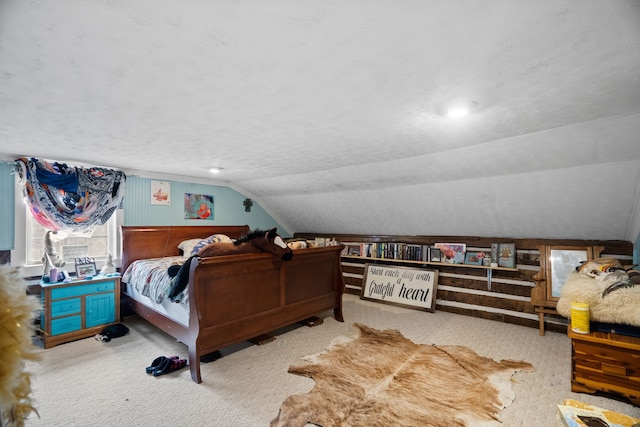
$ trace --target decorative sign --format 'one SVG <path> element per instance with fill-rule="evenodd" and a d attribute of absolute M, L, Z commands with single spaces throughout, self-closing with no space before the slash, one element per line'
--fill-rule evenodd
<path fill-rule="evenodd" d="M 361 294 L 361 299 L 369 300 L 433 312 L 435 308 L 435 296 L 437 284 L 438 271 L 419 268 L 402 267 L 374 264 L 365 264 L 364 282 Z"/>

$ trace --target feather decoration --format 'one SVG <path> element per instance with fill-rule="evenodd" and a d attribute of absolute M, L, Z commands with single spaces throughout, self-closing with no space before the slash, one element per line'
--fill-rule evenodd
<path fill-rule="evenodd" d="M 32 404 L 30 374 L 24 370 L 26 360 L 37 360 L 40 354 L 37 348 L 32 344 L 32 338 L 34 327 L 33 322 L 35 311 L 41 307 L 38 299 L 26 294 L 27 284 L 18 274 L 18 270 L 7 265 L 0 265 L 0 426 L 24 426 L 24 422 L 31 412 L 37 412 Z"/>

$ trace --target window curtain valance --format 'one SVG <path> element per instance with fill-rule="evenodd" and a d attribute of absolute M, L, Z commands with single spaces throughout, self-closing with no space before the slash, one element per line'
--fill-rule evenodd
<path fill-rule="evenodd" d="M 63 231 L 74 234 L 90 234 L 96 226 L 106 223 L 123 201 L 126 177 L 123 172 L 98 167 L 82 168 L 69 166 L 63 163 L 40 161 L 34 158 L 21 158 L 16 160 L 16 168 L 27 204 L 34 218 L 44 227 L 53 231 Z"/>

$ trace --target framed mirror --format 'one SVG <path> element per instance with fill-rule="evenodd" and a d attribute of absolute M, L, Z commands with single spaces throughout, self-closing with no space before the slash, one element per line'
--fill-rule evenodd
<path fill-rule="evenodd" d="M 568 249 L 550 248 L 548 256 L 549 271 L 547 275 L 547 295 L 555 300 L 559 299 L 563 287 L 569 274 L 577 268 L 582 263 L 593 258 L 589 247 L 584 248 Z"/>
<path fill-rule="evenodd" d="M 540 253 L 540 272 L 533 278 L 536 283 L 536 288 L 532 293 L 532 304 L 542 306 L 551 307 L 555 308 L 565 282 L 569 274 L 573 271 L 583 262 L 599 257 L 604 247 L 600 246 L 558 246 L 548 245 L 539 247 Z"/>

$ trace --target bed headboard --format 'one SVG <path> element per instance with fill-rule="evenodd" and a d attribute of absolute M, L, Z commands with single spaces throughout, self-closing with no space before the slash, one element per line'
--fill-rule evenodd
<path fill-rule="evenodd" d="M 181 255 L 178 247 L 179 243 L 187 239 L 205 238 L 214 234 L 224 234 L 235 240 L 251 231 L 248 225 L 239 225 L 237 226 L 122 226 L 122 243 L 123 249 L 121 265 L 121 274 L 134 261 L 140 259 L 155 258 Z"/>

